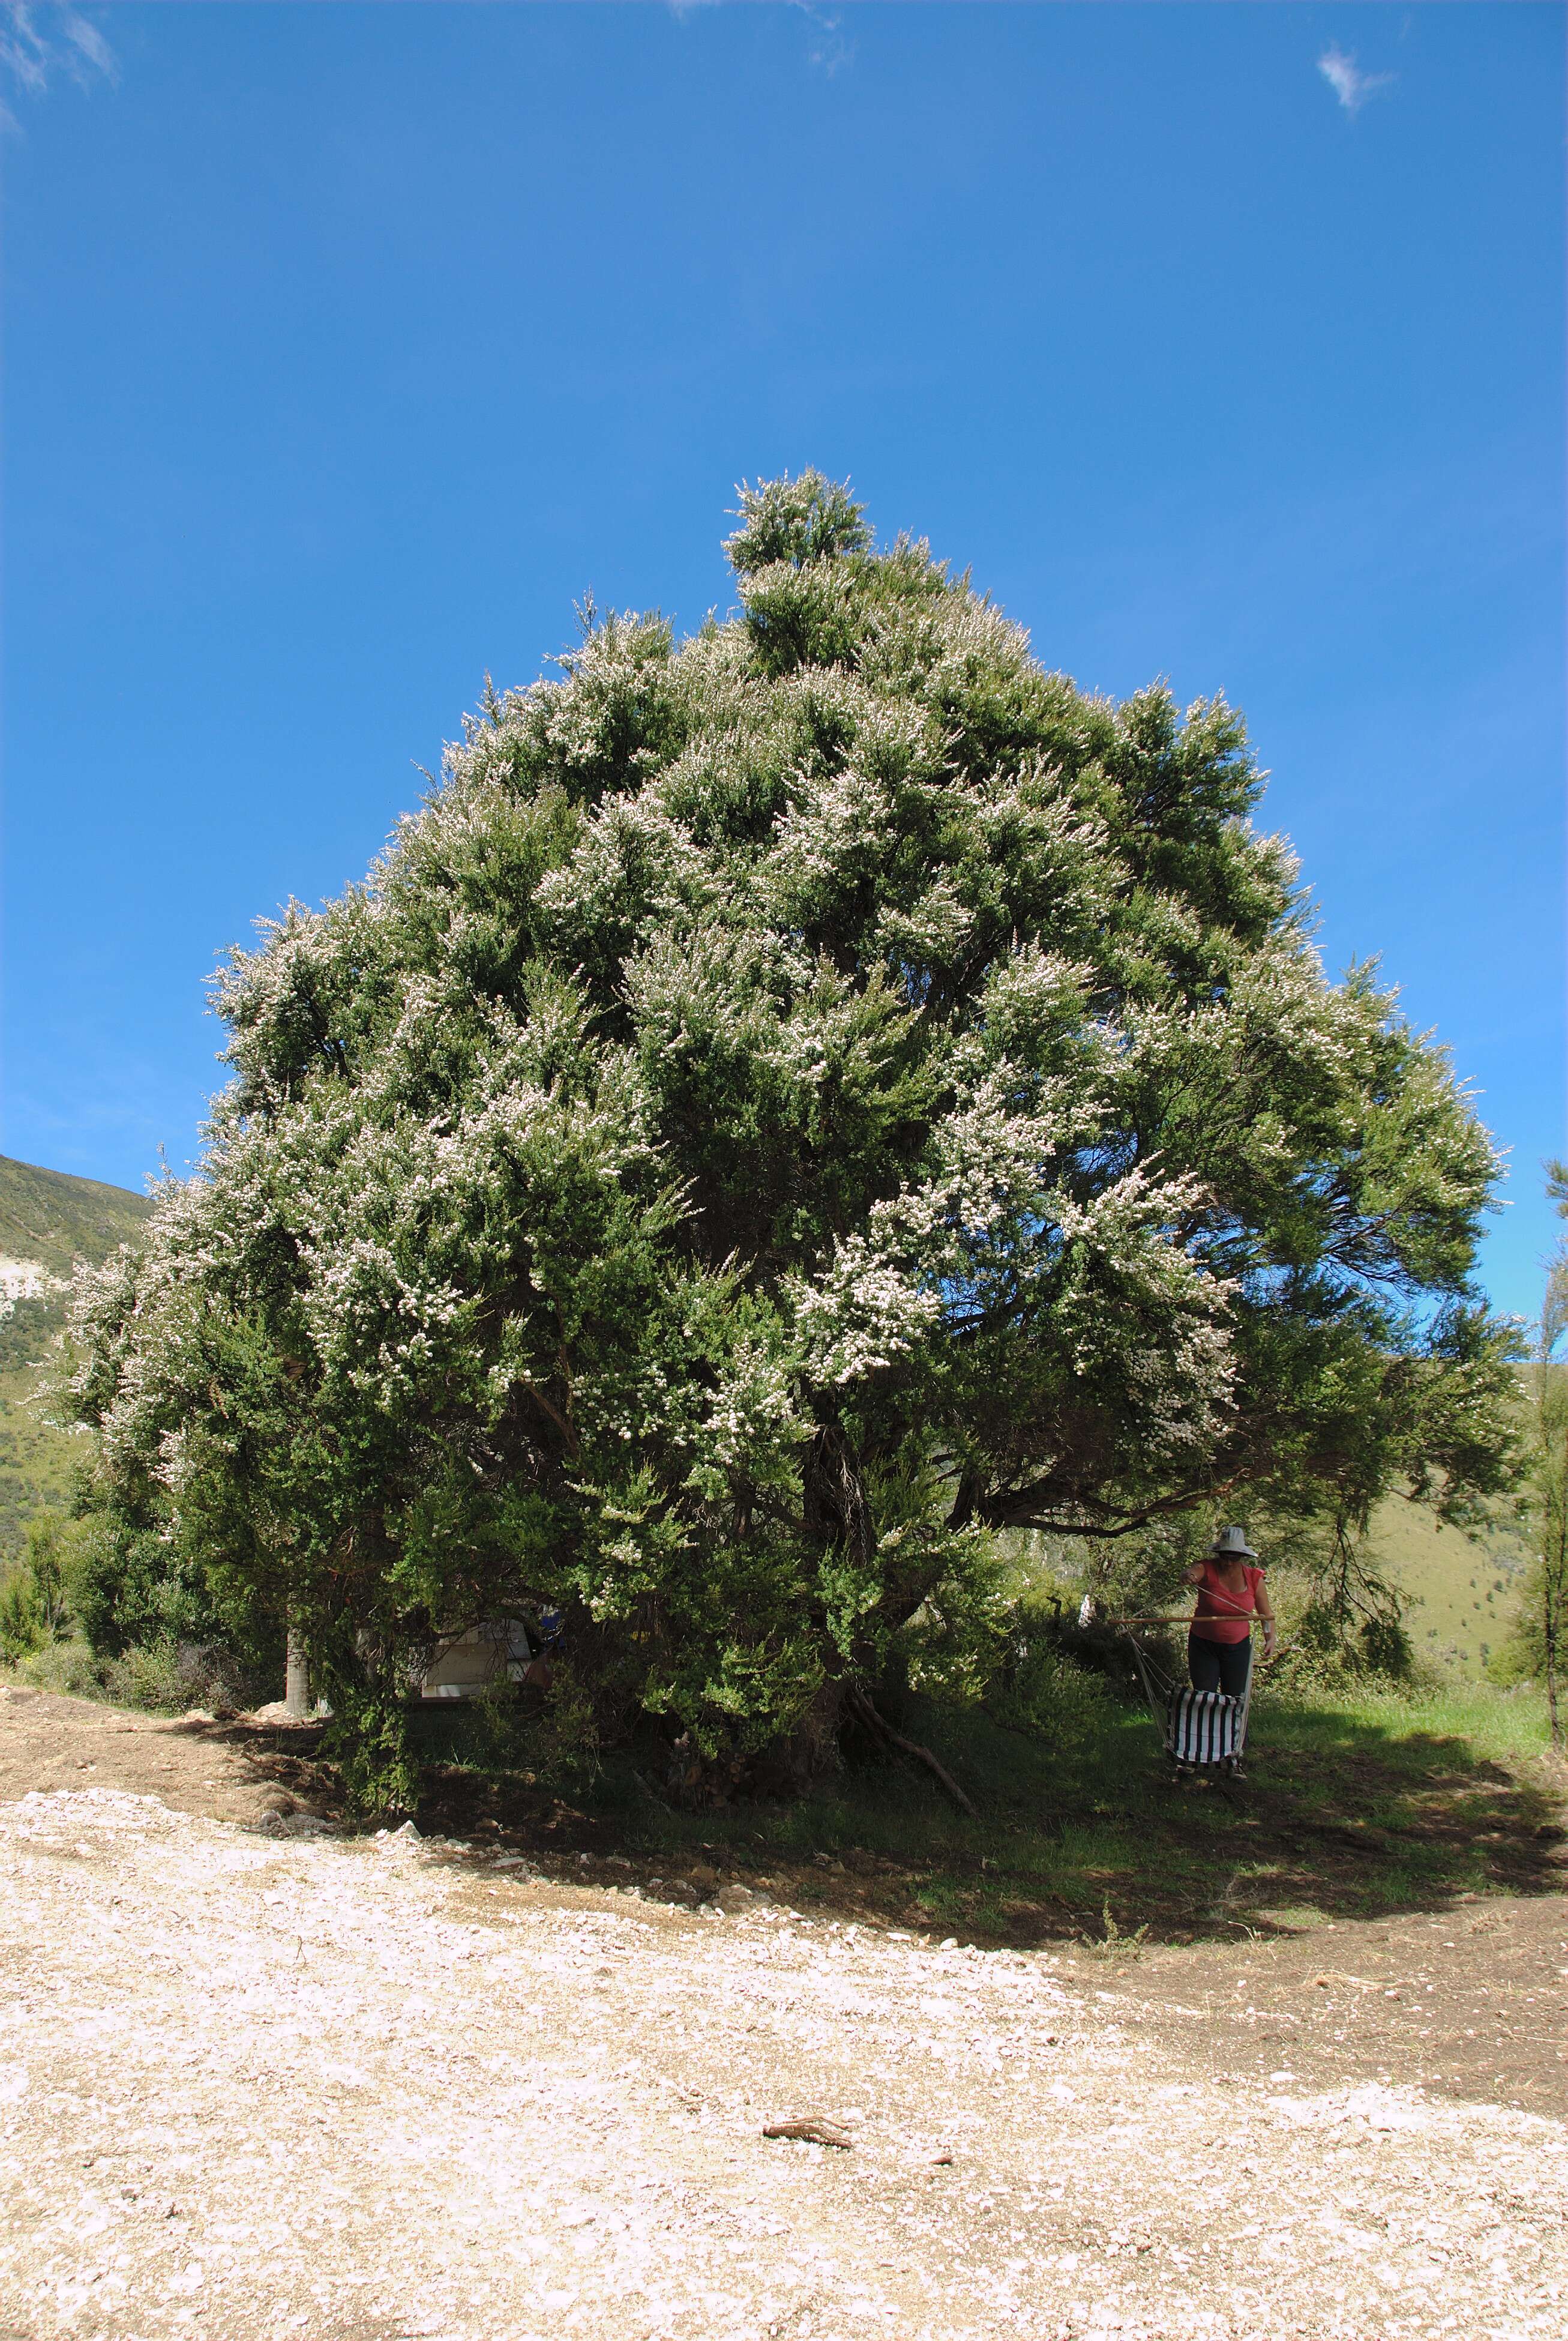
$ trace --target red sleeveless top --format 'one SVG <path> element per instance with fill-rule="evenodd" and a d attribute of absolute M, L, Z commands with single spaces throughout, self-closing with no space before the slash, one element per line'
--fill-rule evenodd
<path fill-rule="evenodd" d="M 1205 1560 L 1191 1630 L 1200 1638 L 1229 1645 L 1247 1640 L 1256 1605 L 1256 1595 L 1264 1576 L 1263 1568 L 1243 1564 L 1243 1586 L 1238 1589 L 1226 1583 L 1209 1560 Z"/>

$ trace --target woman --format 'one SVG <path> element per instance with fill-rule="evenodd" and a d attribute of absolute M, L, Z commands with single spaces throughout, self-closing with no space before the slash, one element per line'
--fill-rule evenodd
<path fill-rule="evenodd" d="M 1219 1531 L 1208 1557 L 1186 1572 L 1186 1581 L 1197 1589 L 1197 1602 L 1189 1632 L 1188 1657 L 1191 1683 L 1197 1691 L 1219 1691 L 1238 1699 L 1246 1694 L 1252 1662 L 1251 1625 L 1255 1613 L 1264 1622 L 1265 1659 L 1272 1656 L 1275 1646 L 1275 1619 L 1264 1582 L 1264 1572 L 1252 1550 L 1240 1526 L 1227 1526 Z"/>

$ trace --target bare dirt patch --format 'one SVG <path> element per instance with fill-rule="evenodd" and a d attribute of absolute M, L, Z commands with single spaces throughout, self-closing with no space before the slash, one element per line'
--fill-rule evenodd
<path fill-rule="evenodd" d="M 266 1728 L 239 1718 L 194 1717 L 169 1718 L 122 1711 L 101 1704 L 16 1686 L 0 1685 L 0 1802 L 28 1793 L 101 1785 L 157 1797 L 175 1810 L 253 1826 L 271 1816 L 340 1817 L 333 1782 L 312 1759 L 321 1734 L 313 1728 Z"/>
<path fill-rule="evenodd" d="M 1294 1912 L 1295 1928 L 1227 1946 L 1153 1950 L 1107 1981 L 1117 2017 L 1151 2023 L 1161 2037 L 1215 2076 L 1259 2077 L 1289 2067 L 1293 2081 L 1319 2088 L 1365 2080 L 1420 2087 L 1436 2097 L 1501 2104 L 1563 2117 L 1568 2115 L 1568 1899 L 1552 1895 L 1528 1898 L 1473 1897 L 1438 1916 L 1414 1914 L 1387 1921 L 1314 1923 L 1312 1912 Z"/>

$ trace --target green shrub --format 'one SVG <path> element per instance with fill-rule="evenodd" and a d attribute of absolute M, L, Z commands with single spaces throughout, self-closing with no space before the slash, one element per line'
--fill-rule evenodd
<path fill-rule="evenodd" d="M 419 1769 L 411 1751 L 408 1711 L 402 1701 L 373 1691 L 366 1692 L 349 1681 L 333 1686 L 333 1712 L 323 1751 L 338 1763 L 345 1793 L 355 1808 L 363 1812 L 412 1811 L 419 1800 Z"/>
<path fill-rule="evenodd" d="M 12 1664 L 40 1648 L 45 1640 L 30 1572 L 25 1567 L 13 1567 L 0 1579 L 0 1658 Z"/>
<path fill-rule="evenodd" d="M 1545 1562 L 1538 1556 L 1524 1572 L 1505 1639 L 1491 1653 L 1485 1669 L 1490 1679 L 1503 1688 L 1543 1681 L 1546 1659 L 1544 1624 L 1547 1606 L 1547 1570 Z"/>
<path fill-rule="evenodd" d="M 1410 1679 L 1414 1664 L 1414 1649 L 1410 1636 L 1399 1618 L 1386 1612 L 1375 1612 L 1361 1620 L 1355 1633 L 1356 1661 L 1362 1672 L 1398 1682 Z"/>
<path fill-rule="evenodd" d="M 454 1760 L 489 1773 L 527 1774 L 531 1780 L 566 1793 L 584 1793 L 594 1786 L 601 1768 L 602 1726 L 587 1682 L 567 1664 L 557 1663 L 548 1693 L 513 1682 L 503 1674 L 450 1715 L 428 1714 L 424 1737 L 433 1728 L 445 1737 Z"/>
<path fill-rule="evenodd" d="M 104 1696 L 103 1665 L 82 1638 L 69 1637 L 62 1640 L 45 1644 L 13 1662 L 16 1678 L 35 1688 L 65 1696 L 96 1698 Z"/>
<path fill-rule="evenodd" d="M 145 1645 L 134 1645 L 117 1656 L 98 1660 L 98 1678 L 104 1696 L 115 1704 L 164 1713 L 183 1713 L 194 1709 L 243 1708 L 255 1703 L 263 1688 L 222 1646 L 183 1643 L 164 1636 Z"/>
<path fill-rule="evenodd" d="M 0 1653 L 21 1679 L 36 1688 L 67 1696 L 104 1699 L 114 1705 L 163 1714 L 188 1713 L 192 1708 L 236 1710 L 256 1705 L 270 1687 L 246 1672 L 229 1652 L 219 1647 L 183 1644 L 166 1637 L 109 1657 L 94 1652 L 84 1637 L 73 1634 L 15 1651 L 0 1637 Z"/>
<path fill-rule="evenodd" d="M 99 1659 L 102 1679 L 115 1685 L 109 1695 L 124 1703 L 182 1710 L 194 1706 L 246 1707 L 275 1694 L 283 1676 L 283 1639 L 281 1624 L 257 1601 L 237 1600 L 200 1558 L 178 1549 L 162 1527 L 108 1513 L 89 1502 L 76 1518 L 55 1524 L 64 1619 Z"/>
<path fill-rule="evenodd" d="M 1118 1705 L 1107 1679 L 1073 1661 L 1047 1629 L 1022 1636 L 1012 1669 L 994 1684 L 985 1704 L 998 1721 L 1029 1732 L 1060 1753 L 1085 1748 L 1105 1727 L 1107 1714 Z"/>
<path fill-rule="evenodd" d="M 222 1639 L 222 1623 L 199 1570 L 177 1554 L 155 1529 L 134 1529 L 98 1513 L 81 1519 L 70 1570 L 69 1593 L 71 1611 L 94 1650 L 112 1659 L 131 1650 L 181 1641 L 208 1643 Z"/>
<path fill-rule="evenodd" d="M 1350 1616 L 1335 1601 L 1315 1597 L 1308 1599 L 1284 1636 L 1284 1650 L 1275 1669 L 1276 1679 L 1301 1687 L 1349 1687 L 1359 1681 L 1374 1681 L 1395 1687 L 1414 1681 L 1416 1671 L 1416 1652 L 1409 1634 L 1393 1605 Z"/>
<path fill-rule="evenodd" d="M 897 1639 L 895 1664 L 900 1688 L 949 1704 L 967 1706 L 980 1702 L 1006 1663 L 1020 1606 L 1003 1591 L 997 1570 L 981 1563 L 955 1573 L 922 1603 Z"/>
<path fill-rule="evenodd" d="M 25 1529 L 23 1556 L 0 1579 L 0 1656 L 12 1662 L 47 1646 L 68 1632 L 71 1614 L 68 1588 L 76 1549 L 76 1525 L 59 1513 L 46 1510 L 29 1519 Z"/>
<path fill-rule="evenodd" d="M 1022 1595 L 1004 1593 L 994 1573 L 977 1569 L 921 1608 L 900 1639 L 898 1691 L 909 1690 L 949 1707 L 982 1707 L 994 1719 L 1063 1752 L 1084 1743 L 1100 1725 L 1116 1688 L 1113 1675 L 1133 1679 L 1132 1664 L 1119 1638 L 1101 1635 L 1109 1655 L 1077 1629 L 1057 1596 L 1033 1591 Z"/>

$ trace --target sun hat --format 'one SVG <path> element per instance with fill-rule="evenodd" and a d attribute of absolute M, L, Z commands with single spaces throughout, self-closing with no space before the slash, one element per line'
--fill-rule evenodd
<path fill-rule="evenodd" d="M 1239 1525 L 1229 1525 L 1217 1531 L 1211 1549 L 1213 1554 L 1255 1559 L 1257 1556 L 1246 1540 L 1245 1529 Z"/>

